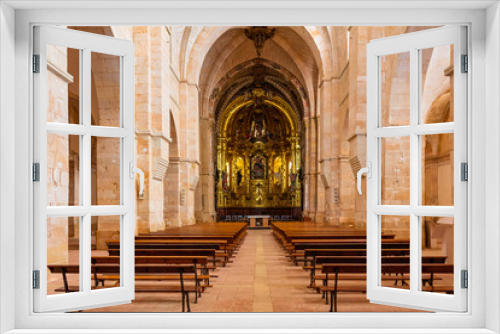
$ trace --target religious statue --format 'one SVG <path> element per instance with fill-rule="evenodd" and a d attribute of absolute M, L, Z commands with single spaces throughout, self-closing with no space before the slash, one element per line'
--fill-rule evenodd
<path fill-rule="evenodd" d="M 255 113 L 252 115 L 252 119 L 250 133 L 252 138 L 254 138 L 258 140 L 262 140 L 263 138 L 267 137 L 267 131 L 266 122 L 263 116 L 262 111 L 261 109 L 256 109 Z"/>
<path fill-rule="evenodd" d="M 251 168 L 252 179 L 265 179 L 265 164 L 266 166 L 265 158 L 261 155 L 257 155 L 259 156 L 255 156 L 252 160 L 252 170 Z"/>
<path fill-rule="evenodd" d="M 298 173 L 299 181 L 302 182 L 303 182 L 304 178 L 304 175 L 302 167 L 300 167 Z"/>
<path fill-rule="evenodd" d="M 276 187 L 280 187 L 281 185 L 281 168 L 279 168 L 274 174 L 275 183 L 274 183 Z"/>
<path fill-rule="evenodd" d="M 237 183 L 238 187 L 239 187 L 241 183 L 243 178 L 243 175 L 240 168 L 239 170 L 238 168 L 237 173 Z"/>
<path fill-rule="evenodd" d="M 227 173 L 224 171 L 221 172 L 222 188 L 225 190 L 227 190 Z"/>
<path fill-rule="evenodd" d="M 290 175 L 290 180 L 291 184 L 290 188 L 292 192 L 295 192 L 296 188 L 296 186 L 297 174 L 293 173 L 291 174 Z"/>
<path fill-rule="evenodd" d="M 261 204 L 263 199 L 263 195 L 262 184 L 258 183 L 256 187 L 256 198 L 255 196 L 256 202 L 257 204 Z"/>

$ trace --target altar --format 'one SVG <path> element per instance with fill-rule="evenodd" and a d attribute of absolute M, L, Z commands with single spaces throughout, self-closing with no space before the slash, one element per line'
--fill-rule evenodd
<path fill-rule="evenodd" d="M 248 216 L 248 218 L 250 221 L 250 228 L 256 228 L 260 227 L 269 228 L 269 219 L 272 217 L 268 215 L 250 215 L 252 216 Z"/>

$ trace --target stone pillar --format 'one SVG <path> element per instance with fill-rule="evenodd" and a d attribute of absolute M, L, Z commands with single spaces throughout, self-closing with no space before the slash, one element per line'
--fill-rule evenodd
<path fill-rule="evenodd" d="M 200 137 L 199 128 L 199 94 L 197 85 L 186 82 L 181 82 L 179 86 L 180 94 L 180 122 L 178 139 L 180 144 L 180 182 L 181 180 L 180 191 L 181 200 L 180 207 L 180 217 L 182 225 L 189 225 L 195 223 L 195 190 L 199 181 L 199 163 L 200 165 L 199 148 Z"/>
<path fill-rule="evenodd" d="M 169 166 L 165 177 L 164 196 L 164 219 L 168 222 L 170 227 L 181 226 L 180 213 L 180 163 L 178 157 L 172 157 L 169 161 Z"/>
<path fill-rule="evenodd" d="M 320 85 L 321 105 L 321 146 L 320 169 L 320 173 L 325 193 L 325 221 L 330 224 L 338 224 L 339 211 L 338 204 L 338 151 L 339 147 L 338 132 L 338 104 L 332 103 L 336 100 L 337 94 L 337 83 L 335 79 L 335 86 L 330 79 L 324 79 Z"/>
<path fill-rule="evenodd" d="M 349 160 L 349 156 L 342 155 L 339 159 L 339 172 L 340 170 L 339 191 L 338 195 L 339 197 L 339 225 L 343 227 L 354 227 L 355 215 L 355 193 L 356 185 L 353 181 L 354 179 Z"/>
<path fill-rule="evenodd" d="M 218 141 L 217 146 L 217 150 L 218 154 L 217 159 L 217 169 L 216 173 L 218 173 L 217 192 L 217 203 L 218 207 L 225 207 L 226 203 L 224 190 L 222 185 L 223 181 L 223 173 L 226 169 L 226 165 L 225 156 L 227 139 L 219 137 L 217 140 Z M 247 194 L 249 190 L 249 182 L 246 182 Z M 245 160 L 246 165 L 249 159 L 246 153 Z M 245 170 L 248 170 L 247 166 L 245 166 Z"/>
<path fill-rule="evenodd" d="M 214 222 L 216 219 L 215 204 L 214 200 L 215 192 L 215 172 L 213 155 L 214 139 L 214 119 L 202 118 L 200 126 L 200 134 L 201 140 L 200 144 L 201 148 L 201 169 L 199 185 L 197 189 L 200 193 L 199 201 L 197 204 L 197 213 L 199 209 L 199 212 L 196 217 L 197 221 L 206 222 Z"/>
<path fill-rule="evenodd" d="M 317 125 L 316 116 L 309 118 L 308 145 L 306 152 L 306 162 L 307 166 L 306 177 L 308 185 L 308 216 L 311 220 L 315 220 L 316 216 L 317 206 L 317 181 L 316 183 L 317 175 Z"/>
<path fill-rule="evenodd" d="M 350 117 L 349 124 L 349 129 L 351 133 L 349 137 L 349 159 L 358 157 L 361 167 L 366 167 L 366 109 L 366 45 L 368 41 L 368 36 L 370 32 L 377 35 L 373 38 L 383 37 L 383 28 L 361 27 L 352 27 L 350 31 L 349 80 L 349 113 Z M 361 229 L 366 229 L 366 191 L 361 195 L 355 190 L 355 227 Z M 362 189 L 366 189 L 366 174 L 362 178 Z"/>
<path fill-rule="evenodd" d="M 303 164 L 303 178 L 304 176 L 303 185 L 303 217 L 309 217 L 310 213 L 310 202 L 309 197 L 310 189 L 310 174 L 309 176 L 310 163 L 308 153 L 310 146 L 309 140 L 310 132 L 310 119 L 305 117 L 303 121 L 304 123 L 304 130 L 303 134 L 304 140 L 304 145 L 302 155 L 304 157 Z"/>
<path fill-rule="evenodd" d="M 163 197 L 164 193 L 164 180 L 169 164 L 170 121 L 169 108 L 169 90 L 168 69 L 169 65 L 168 32 L 162 27 L 133 27 L 133 39 L 135 46 L 136 65 L 135 69 L 136 81 L 135 85 L 136 103 L 137 164 L 145 173 L 145 195 L 137 199 L 137 233 L 147 233 L 165 229 Z"/>
<path fill-rule="evenodd" d="M 314 118 L 315 128 L 315 136 L 314 159 L 311 160 L 311 166 L 315 165 L 314 166 L 314 173 L 311 169 L 311 176 L 315 176 L 313 178 L 315 193 L 314 204 L 315 202 L 315 211 L 314 220 L 320 223 L 324 222 L 325 216 L 325 189 L 320 180 L 321 176 L 319 160 L 319 148 L 321 147 L 323 139 L 317 134 L 322 134 L 322 120 L 319 115 Z"/>

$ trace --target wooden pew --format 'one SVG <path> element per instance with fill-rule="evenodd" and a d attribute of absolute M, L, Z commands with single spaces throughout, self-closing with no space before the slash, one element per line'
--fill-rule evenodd
<path fill-rule="evenodd" d="M 272 226 L 274 236 L 282 243 L 290 243 L 291 239 L 366 239 L 366 231 L 359 230 L 355 230 L 351 228 L 342 228 L 331 226 L 318 225 L 317 223 L 291 222 L 287 223 L 275 222 Z M 382 233 L 382 239 L 394 239 L 396 234 L 389 233 Z"/>
<path fill-rule="evenodd" d="M 184 275 L 184 280 L 193 281 L 199 290 L 194 303 L 197 303 L 198 299 L 205 287 L 210 287 L 209 282 L 205 285 L 201 285 L 201 281 L 209 281 L 210 277 L 207 271 L 208 258 L 205 256 L 135 256 L 135 264 L 151 264 L 155 263 L 174 264 L 191 264 L 196 268 L 194 275 Z M 166 281 L 179 280 L 175 275 L 165 275 L 135 275 L 135 281 L 150 281 L 152 280 L 159 281 L 168 280 Z M 94 256 L 90 259 L 92 264 L 101 264 L 105 263 L 120 264 L 120 256 Z M 103 287 L 106 280 L 120 281 L 120 275 L 98 274 L 94 271 L 94 278 L 96 287 L 100 281 Z M 199 269 L 202 274 L 197 274 Z"/>
<path fill-rule="evenodd" d="M 148 243 L 146 244 L 136 244 L 135 249 L 193 249 L 199 249 L 216 250 L 220 250 L 220 244 L 198 244 L 194 243 L 188 244 L 166 244 Z M 120 243 L 115 241 L 107 241 L 108 250 L 120 250 Z"/>
<path fill-rule="evenodd" d="M 174 256 L 178 255 L 193 256 L 197 254 L 208 254 L 202 256 L 209 256 L 212 260 L 214 266 L 215 268 L 217 262 L 221 262 L 224 267 L 229 261 L 230 255 L 224 251 L 220 252 L 215 252 L 221 247 L 217 244 L 183 244 L 179 245 L 175 244 L 152 244 L 144 243 L 135 246 L 135 255 L 152 256 L 158 256 L 167 255 Z M 110 256 L 119 256 L 120 252 L 120 246 L 119 242 L 113 241 L 108 243 L 108 252 Z M 202 250 L 211 251 L 203 253 Z M 164 252 L 159 252 L 160 250 L 164 250 Z"/>
<path fill-rule="evenodd" d="M 191 311 L 189 301 L 189 292 L 197 293 L 198 289 L 196 285 L 190 286 L 186 286 L 184 280 L 184 274 L 190 274 L 194 275 L 196 272 L 194 265 L 190 264 L 163 264 L 135 264 L 135 274 L 144 274 L 157 275 L 168 274 L 179 275 L 180 286 L 167 286 L 163 285 L 151 286 L 147 286 L 135 285 L 135 292 L 150 292 L 173 293 L 181 293 L 182 299 L 182 312 L 185 312 L 186 305 L 188 313 Z M 79 291 L 78 288 L 68 286 L 67 274 L 79 274 L 79 264 L 49 264 L 48 268 L 52 274 L 60 273 L 63 275 L 64 289 L 65 292 Z M 113 275 L 120 275 L 120 265 L 115 263 L 102 263 L 100 264 L 93 264 L 91 267 L 92 272 L 98 275 L 104 274 Z M 94 287 L 94 289 L 101 289 L 104 287 Z"/>
<path fill-rule="evenodd" d="M 235 223 L 231 224 L 221 223 L 205 223 L 203 224 L 199 224 L 174 228 L 170 228 L 163 231 L 155 232 L 144 235 L 137 236 L 137 240 L 147 239 L 162 238 L 179 239 L 177 240 L 186 239 L 228 239 L 228 244 L 232 244 L 237 245 L 241 243 L 246 234 L 247 228 L 247 223 Z"/>
<path fill-rule="evenodd" d="M 353 285 L 351 286 L 346 285 L 338 286 L 339 274 L 361 274 L 366 273 L 366 264 L 360 263 L 337 263 L 335 264 L 324 264 L 322 267 L 322 273 L 326 275 L 326 284 L 329 282 L 328 275 L 334 275 L 334 286 L 325 285 L 319 289 L 324 292 L 330 293 L 330 312 L 337 311 L 337 298 L 338 292 L 366 292 L 366 286 Z M 422 263 L 422 274 L 452 274 L 454 271 L 454 266 L 451 264 Z M 396 274 L 410 274 L 410 263 L 390 264 L 386 264 L 382 263 L 381 267 L 381 271 L 385 273 Z M 452 293 L 454 291 L 452 286 L 431 287 L 423 287 L 423 291 Z"/>
<path fill-rule="evenodd" d="M 221 256 L 225 256 L 222 254 L 216 254 L 215 250 L 207 249 L 135 249 L 135 257 L 142 256 L 157 256 L 155 257 L 164 256 L 162 257 L 169 256 L 197 256 L 208 257 L 209 261 L 213 263 L 213 266 L 207 265 L 207 269 L 212 269 L 212 270 L 216 268 L 216 255 Z M 120 256 L 120 249 L 110 249 L 108 252 L 110 256 Z"/>
<path fill-rule="evenodd" d="M 362 263 L 366 264 L 366 256 L 316 256 L 313 265 L 311 268 L 312 286 L 315 286 L 314 280 L 320 280 L 324 282 L 327 278 L 325 274 L 316 275 L 316 270 L 321 268 L 323 264 L 342 263 Z M 410 256 L 382 256 L 380 261 L 384 264 L 396 263 L 397 264 L 410 264 Z M 403 273 L 401 276 L 387 275 L 382 274 L 381 279 L 386 281 L 390 280 L 395 282 L 395 286 L 399 280 L 404 286 L 404 281 L 410 279 L 409 275 Z M 421 260 L 424 263 L 437 263 L 444 264 L 447 257 L 438 255 L 423 256 Z M 433 274 L 422 274 L 422 282 L 424 286 L 426 282 L 432 287 L 434 280 L 441 280 L 442 278 L 434 276 Z M 340 277 L 343 280 L 366 280 L 366 275 L 356 275 Z"/>
<path fill-rule="evenodd" d="M 310 287 L 315 285 L 313 274 L 316 271 L 310 269 L 316 268 L 316 257 L 323 256 L 335 256 L 339 257 L 358 256 L 362 256 L 366 257 L 367 254 L 366 249 L 304 249 L 304 266 L 306 270 L 311 270 L 310 281 Z M 381 249 L 382 256 L 408 256 L 410 253 L 410 248 L 404 249 Z M 308 259 L 311 259 L 311 267 L 307 267 Z"/>
<path fill-rule="evenodd" d="M 297 266 L 299 256 L 300 257 L 304 257 L 304 253 L 298 252 L 308 249 L 353 249 L 366 250 L 366 241 L 362 242 L 354 242 L 353 243 L 351 239 L 349 242 L 340 242 L 342 241 L 323 243 L 325 242 L 317 243 L 297 243 L 293 245 L 293 249 L 290 250 L 290 254 L 292 259 Z M 382 249 L 399 249 L 397 250 L 405 249 L 409 249 L 409 240 L 389 240 L 382 240 Z"/>

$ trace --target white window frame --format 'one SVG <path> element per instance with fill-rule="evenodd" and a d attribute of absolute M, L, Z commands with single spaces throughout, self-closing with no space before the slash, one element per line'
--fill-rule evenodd
<path fill-rule="evenodd" d="M 39 163 L 40 181 L 33 184 L 34 198 L 34 269 L 40 272 L 39 289 L 34 290 L 34 312 L 65 311 L 80 310 L 118 304 L 129 303 L 134 299 L 134 260 L 135 206 L 134 158 L 135 148 L 134 47 L 132 42 L 99 35 L 50 26 L 35 26 L 34 31 L 34 53 L 39 55 L 39 72 L 33 76 L 34 88 L 34 162 Z M 80 69 L 80 124 L 67 124 L 47 122 L 47 48 L 50 44 L 78 50 Z M 79 261 L 80 268 L 79 283 L 80 291 L 47 296 L 47 219 L 52 217 L 79 217 L 80 234 Z M 47 206 L 47 133 L 58 134 L 78 135 L 80 144 L 80 204 L 73 206 Z M 91 291 L 91 218 L 97 216 L 120 216 L 120 286 Z M 117 56 L 120 60 L 120 104 L 119 113 L 120 123 L 118 127 L 99 126 L 91 125 L 91 52 Z M 112 138 L 120 139 L 120 205 L 91 205 L 91 137 Z"/>
<path fill-rule="evenodd" d="M 414 332 L 415 328 L 436 333 L 454 332 L 473 333 L 488 333 L 500 331 L 499 312 L 499 262 L 496 256 L 484 257 L 486 251 L 499 255 L 500 178 L 498 174 L 500 138 L 498 133 L 500 101 L 498 91 L 500 87 L 499 55 L 500 51 L 500 13 L 497 3 L 459 2 L 460 10 L 441 9 L 450 7 L 450 2 L 413 3 L 402 9 L 405 5 L 399 2 L 399 9 L 387 10 L 392 5 L 385 2 L 370 3 L 371 9 L 364 9 L 365 4 L 339 1 L 329 6 L 313 2 L 276 5 L 275 9 L 258 10 L 263 3 L 245 4 L 255 10 L 242 10 L 238 4 L 232 4 L 232 9 L 221 10 L 216 4 L 209 3 L 207 8 L 189 9 L 167 8 L 148 10 L 122 9 L 118 6 L 152 6 L 146 1 L 143 5 L 126 2 L 115 4 L 103 1 L 98 4 L 116 10 L 101 12 L 96 2 L 75 3 L 79 9 L 54 10 L 61 6 L 72 6 L 67 3 L 50 4 L 43 1 L 20 3 L 13 1 L 1 4 L 2 16 L 0 20 L 1 68 L 11 76 L 2 75 L 0 83 L 1 104 L 2 130 L 7 126 L 15 127 L 15 147 L 5 140 L 11 131 L 0 132 L 2 161 L 0 166 L 1 198 L 0 204 L 2 209 L 0 264 L 3 270 L 0 283 L 2 331 L 17 328 L 16 333 L 26 333 L 23 329 L 52 328 L 61 328 L 68 334 L 68 328 L 93 328 L 95 333 L 106 332 L 97 328 L 137 328 L 138 323 L 143 324 L 142 334 L 148 328 L 177 328 L 190 328 L 199 333 L 222 332 L 217 328 L 268 328 L 275 332 L 285 328 L 296 328 L 284 332 L 323 332 L 328 329 L 356 327 L 361 332 L 401 333 Z M 32 261 L 26 261 L 30 254 L 32 219 L 32 201 L 27 199 L 33 191 L 30 179 L 32 148 L 32 106 L 26 96 L 32 96 L 30 68 L 31 34 L 33 24 L 112 25 L 242 25 L 269 24 L 270 19 L 278 25 L 399 25 L 422 25 L 465 24 L 469 26 L 469 42 L 470 68 L 468 100 L 470 112 L 468 118 L 470 169 L 468 217 L 474 227 L 468 252 L 470 274 L 469 311 L 463 314 L 447 313 L 425 314 L 313 314 L 191 314 L 187 315 L 167 314 L 33 314 L 32 309 L 31 271 Z M 13 194 L 2 185 L 15 185 L 15 212 L 9 210 L 7 197 Z M 7 94 L 14 90 L 9 86 L 15 73 L 15 99 Z M 8 5 L 31 8 L 14 12 Z M 14 226 L 4 218 L 16 218 Z M 44 6 L 52 6 L 50 10 L 35 10 Z M 10 178 L 15 167 L 15 184 Z M 10 118 L 14 105 L 16 118 Z M 486 172 L 492 172 L 486 183 Z M 8 286 L 9 282 L 15 285 L 15 290 Z M 187 8 L 188 3 L 176 6 Z M 11 237 L 15 233 L 15 247 Z"/>

